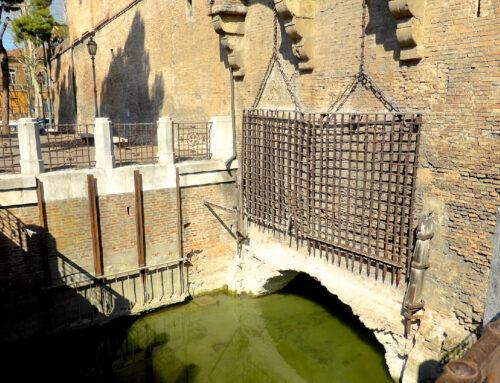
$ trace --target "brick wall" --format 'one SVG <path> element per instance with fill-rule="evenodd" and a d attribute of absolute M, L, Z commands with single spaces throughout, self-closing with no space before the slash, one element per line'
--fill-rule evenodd
<path fill-rule="evenodd" d="M 431 265 L 424 292 L 427 307 L 451 318 L 457 318 L 460 324 L 470 330 L 477 328 L 481 321 L 488 277 L 496 208 L 500 203 L 500 162 L 499 75 L 500 53 L 497 46 L 500 9 L 493 0 L 480 0 L 481 10 L 478 18 L 478 0 L 438 0 L 425 3 L 425 14 L 422 20 L 424 57 L 420 62 L 402 64 L 396 33 L 396 21 L 391 15 L 386 1 L 368 1 L 367 30 L 365 46 L 365 70 L 392 103 L 399 108 L 424 113 L 417 187 L 417 215 L 431 211 L 436 213 L 436 235 L 432 241 Z M 204 1 L 193 1 L 193 18 L 186 17 L 185 1 L 145 0 L 97 33 L 99 52 L 96 58 L 99 99 L 107 115 L 115 119 L 153 119 L 160 115 L 168 115 L 180 120 L 205 120 L 214 115 L 228 115 L 230 110 L 226 52 L 219 46 L 219 36 L 215 33 Z M 325 111 L 346 88 L 359 68 L 362 6 L 359 0 L 329 0 L 318 2 L 314 19 L 314 70 L 310 73 L 300 73 L 291 50 L 291 43 L 280 20 L 278 48 L 286 76 L 304 111 Z M 262 81 L 273 46 L 273 12 L 269 1 L 248 1 L 243 43 L 246 74 L 235 86 L 239 146 L 241 134 L 241 110 L 252 105 Z M 90 60 L 84 45 L 75 46 L 75 70 L 78 87 L 78 118 L 81 122 L 93 115 L 93 106 L 85 100 L 92 99 Z M 276 66 L 266 86 L 259 106 L 277 108 L 294 106 Z M 340 111 L 373 112 L 386 110 L 369 90 L 358 87 Z M 70 59 L 65 53 L 56 59 L 53 68 Z M 69 17 L 78 19 L 78 11 L 68 7 Z M 129 100 L 146 100 L 141 104 Z"/>
<path fill-rule="evenodd" d="M 84 303 L 81 297 L 69 289 L 45 295 L 41 290 L 44 274 L 41 249 L 41 235 L 36 235 L 29 239 L 23 230 L 24 226 L 40 233 L 38 209 L 36 205 L 0 209 L 0 305 L 3 313 L 10 313 L 2 317 L 2 342 L 33 335 L 45 329 L 50 324 L 65 324 L 65 316 L 77 318 L 79 300 Z M 226 275 L 226 268 L 236 251 L 235 242 L 223 227 L 202 203 L 205 198 L 220 205 L 232 207 L 234 203 L 234 184 L 219 184 L 181 189 L 184 226 L 184 255 L 191 254 L 193 266 L 188 271 L 188 279 L 196 291 L 219 288 Z M 51 285 L 80 280 L 83 274 L 95 275 L 94 270 L 88 199 L 50 201 L 46 203 L 47 244 Z M 98 197 L 99 227 L 101 238 L 104 275 L 138 268 L 135 215 L 135 194 L 118 194 Z M 153 265 L 178 258 L 177 227 L 177 204 L 176 189 L 162 189 L 143 192 L 143 201 L 146 265 Z M 234 214 L 219 212 L 222 220 L 235 231 Z M 46 298 L 51 296 L 53 304 L 48 304 Z M 113 299 L 120 299 L 115 290 Z M 120 303 L 126 304 L 122 296 Z"/>

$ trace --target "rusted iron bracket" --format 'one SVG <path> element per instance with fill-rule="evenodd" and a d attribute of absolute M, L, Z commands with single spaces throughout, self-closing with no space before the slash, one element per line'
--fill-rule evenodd
<path fill-rule="evenodd" d="M 88 187 L 89 209 L 91 227 L 92 243 L 95 276 L 100 276 L 103 274 L 102 257 L 101 253 L 100 240 L 99 226 L 97 212 L 97 208 L 95 188 L 95 180 L 93 175 L 89 174 L 87 177 Z"/>

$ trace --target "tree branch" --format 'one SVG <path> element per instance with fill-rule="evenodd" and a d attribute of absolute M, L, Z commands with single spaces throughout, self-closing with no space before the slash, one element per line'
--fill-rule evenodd
<path fill-rule="evenodd" d="M 5 20 L 1 30 L 0 31 L 0 41 L 3 41 L 3 37 L 7 28 L 9 21 L 10 23 L 10 19 L 8 16 Z M 1 11 L 0 13 L 1 15 Z"/>

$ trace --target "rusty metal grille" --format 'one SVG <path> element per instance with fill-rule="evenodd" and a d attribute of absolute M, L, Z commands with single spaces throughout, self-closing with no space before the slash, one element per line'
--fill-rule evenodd
<path fill-rule="evenodd" d="M 46 136 L 46 143 L 44 143 L 45 139 L 41 138 L 42 154 L 46 170 L 51 171 L 66 168 L 82 167 L 82 168 L 95 166 L 95 152 L 93 142 L 94 124 L 69 124 L 65 125 L 61 124 L 55 126 L 51 132 L 47 132 Z"/>
<path fill-rule="evenodd" d="M 7 132 L 2 131 L 2 127 L 0 127 L 0 173 L 6 172 L 9 173 L 16 173 L 20 172 L 20 165 L 19 160 L 20 160 L 18 135 L 16 131 L 12 131 L 9 127 Z"/>
<path fill-rule="evenodd" d="M 377 277 L 381 269 L 384 279 L 389 268 L 393 279 L 398 281 L 411 253 L 414 194 L 421 121 L 421 115 L 387 114 L 314 114 L 304 115 L 296 112 L 249 110 L 243 114 L 243 178 L 244 212 L 250 221 L 293 236 L 302 243 L 305 239 L 310 249 L 328 255 L 332 261 L 340 264 L 342 260 L 353 270 L 356 262 L 361 272 L 364 265 L 369 275 L 371 267 Z"/>
<path fill-rule="evenodd" d="M 157 123 L 115 123 L 113 125 L 114 143 L 116 163 L 120 166 L 136 163 L 156 163 L 158 159 L 157 154 Z"/>
<path fill-rule="evenodd" d="M 174 145 L 176 161 L 199 159 L 210 159 L 210 138 L 211 122 L 201 122 L 199 123 L 174 123 L 174 139 L 175 145 Z"/>

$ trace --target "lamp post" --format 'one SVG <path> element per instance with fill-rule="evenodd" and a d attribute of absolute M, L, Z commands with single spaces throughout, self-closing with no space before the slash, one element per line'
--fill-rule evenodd
<path fill-rule="evenodd" d="M 45 112 L 43 94 L 43 90 L 42 85 L 43 87 L 44 75 L 40 71 L 37 75 L 37 81 L 39 85 L 40 89 L 40 94 L 41 106 L 42 112 L 43 124 L 45 124 Z"/>
<path fill-rule="evenodd" d="M 88 51 L 92 61 L 93 82 L 94 90 L 94 98 L 95 118 L 99 117 L 99 114 L 97 102 L 96 78 L 95 71 L 95 57 L 97 50 L 97 45 L 92 36 L 90 38 L 87 44 Z"/>
<path fill-rule="evenodd" d="M 42 46 L 44 62 L 45 81 L 46 89 L 46 94 L 48 99 L 48 103 L 49 125 L 49 129 L 51 132 L 53 127 L 52 122 L 52 106 L 50 90 L 49 77 L 47 66 L 47 57 L 45 47 L 45 42 L 42 42 Z"/>

